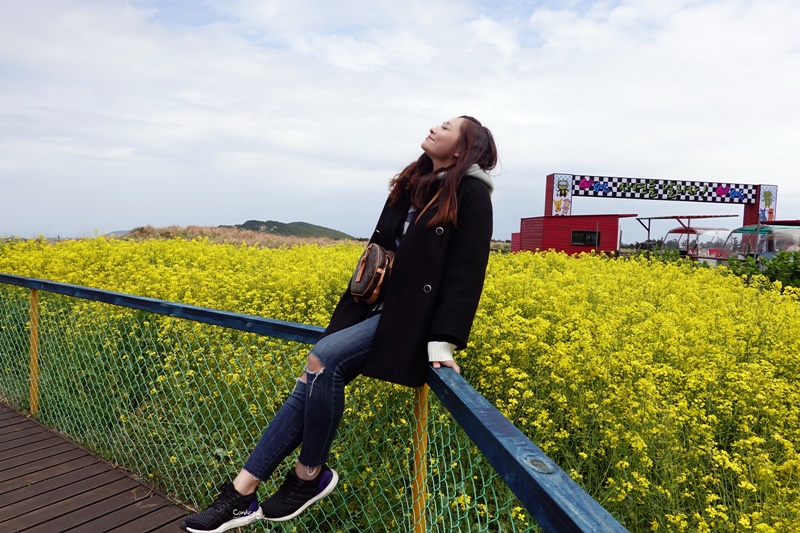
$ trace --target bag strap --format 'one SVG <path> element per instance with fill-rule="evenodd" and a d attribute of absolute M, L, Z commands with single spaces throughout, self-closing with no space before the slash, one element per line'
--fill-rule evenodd
<path fill-rule="evenodd" d="M 415 224 L 417 222 L 424 213 L 434 202 L 439 196 L 441 192 L 441 187 L 436 193 L 421 211 L 418 215 L 415 220 Z"/>

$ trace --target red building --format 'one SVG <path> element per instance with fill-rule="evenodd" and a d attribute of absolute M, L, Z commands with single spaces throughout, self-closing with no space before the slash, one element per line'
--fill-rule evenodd
<path fill-rule="evenodd" d="M 619 250 L 620 238 L 619 219 L 638 216 L 634 214 L 599 214 L 594 215 L 546 216 L 522 218 L 520 225 L 520 232 L 512 234 L 512 251 L 531 250 L 529 251 L 553 249 L 571 254 L 594 251 L 614 252 Z"/>
<path fill-rule="evenodd" d="M 520 232 L 512 234 L 512 251 L 528 250 L 532 251 L 553 249 L 571 254 L 594 250 L 600 252 L 613 252 L 619 250 L 620 241 L 619 219 L 639 216 L 635 214 L 614 214 L 572 215 L 572 204 L 575 199 L 582 197 L 703 202 L 744 205 L 744 224 L 774 220 L 776 216 L 777 186 L 661 179 L 562 174 L 549 174 L 546 181 L 544 216 L 521 219 Z"/>

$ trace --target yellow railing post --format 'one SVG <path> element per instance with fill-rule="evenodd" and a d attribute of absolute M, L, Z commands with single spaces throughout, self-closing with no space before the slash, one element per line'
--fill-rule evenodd
<path fill-rule="evenodd" d="M 415 389 L 414 396 L 415 427 L 413 440 L 414 452 L 414 480 L 412 484 L 412 490 L 414 533 L 424 533 L 426 529 L 426 518 L 427 496 L 426 491 L 428 434 L 427 430 L 428 408 L 428 385 L 426 384 Z"/>
<path fill-rule="evenodd" d="M 30 411 L 32 416 L 38 414 L 38 407 L 39 393 L 38 389 L 39 377 L 39 364 L 38 360 L 39 352 L 39 316 L 38 293 L 37 289 L 31 289 L 30 304 Z"/>

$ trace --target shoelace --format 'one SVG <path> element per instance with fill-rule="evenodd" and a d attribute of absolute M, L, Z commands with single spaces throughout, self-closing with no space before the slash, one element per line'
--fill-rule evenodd
<path fill-rule="evenodd" d="M 289 480 L 290 482 L 285 485 L 286 489 L 286 494 L 287 498 L 293 497 L 299 493 L 303 487 L 303 485 L 307 482 L 295 476 L 289 476 Z M 314 482 L 316 480 L 309 480 Z"/>
<path fill-rule="evenodd" d="M 221 511 L 230 505 L 235 505 L 237 497 L 235 495 L 228 492 L 223 488 L 222 492 L 210 507 L 217 511 Z"/>

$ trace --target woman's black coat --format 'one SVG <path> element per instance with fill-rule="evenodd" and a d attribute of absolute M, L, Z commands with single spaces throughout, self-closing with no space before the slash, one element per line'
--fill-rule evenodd
<path fill-rule="evenodd" d="M 461 350 L 465 347 L 479 301 L 489 256 L 493 214 L 489 187 L 481 180 L 467 176 L 463 178 L 458 190 L 458 210 L 457 227 L 451 226 L 428 228 L 427 223 L 436 213 L 432 206 L 410 227 L 397 248 L 394 241 L 406 217 L 410 203 L 408 197 L 396 205 L 385 205 L 370 242 L 375 242 L 396 253 L 391 278 L 385 292 L 383 309 L 370 352 L 365 362 L 364 375 L 413 387 L 424 385 L 428 363 L 427 346 L 428 341 L 449 341 Z M 347 290 L 340 300 L 323 336 L 346 328 L 366 318 L 374 304 L 357 303 Z"/>

